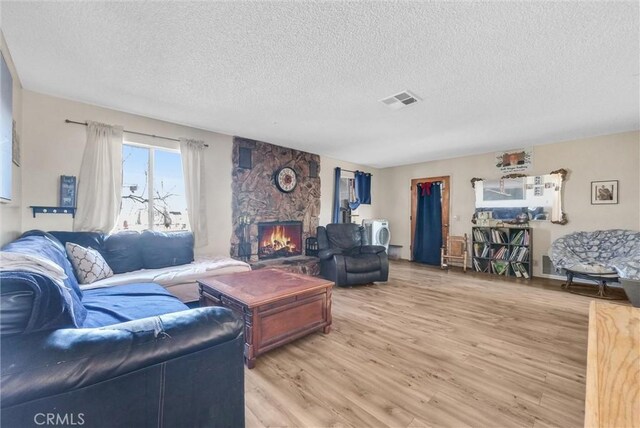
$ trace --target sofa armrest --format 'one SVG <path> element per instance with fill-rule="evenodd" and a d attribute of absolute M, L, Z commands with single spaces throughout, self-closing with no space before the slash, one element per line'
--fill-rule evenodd
<path fill-rule="evenodd" d="M 335 248 L 333 249 L 327 249 L 319 250 L 318 255 L 318 257 L 322 260 L 327 260 L 332 259 L 334 255 L 340 255 L 344 252 L 340 249 Z"/>
<path fill-rule="evenodd" d="M 95 329 L 61 329 L 24 335 L 4 337 L 1 350 L 2 370 L 1 375 L 3 407 L 83 387 L 224 343 L 233 340 L 242 335 L 243 323 L 228 309 L 217 307 L 208 307 L 167 314 Z"/>
<path fill-rule="evenodd" d="M 364 254 L 378 254 L 386 251 L 385 247 L 384 246 L 376 245 L 364 245 L 360 248 L 360 252 Z"/>

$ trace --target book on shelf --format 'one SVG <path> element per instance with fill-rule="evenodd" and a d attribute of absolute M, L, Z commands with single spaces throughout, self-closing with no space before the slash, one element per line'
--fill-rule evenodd
<path fill-rule="evenodd" d="M 485 244 L 479 243 L 474 243 L 473 246 L 474 257 L 479 257 L 486 258 L 489 252 L 489 246 Z"/>
<path fill-rule="evenodd" d="M 519 249 L 517 258 L 516 259 L 521 262 L 527 260 L 528 260 L 529 254 L 529 249 L 525 247 L 523 247 Z"/>
<path fill-rule="evenodd" d="M 508 239 L 507 234 L 503 231 L 496 229 L 491 229 L 492 241 L 492 242 L 497 243 L 508 243 Z"/>
<path fill-rule="evenodd" d="M 504 246 L 503 246 L 494 251 L 492 258 L 495 259 L 505 260 L 509 259 L 509 254 L 508 247 Z"/>
<path fill-rule="evenodd" d="M 483 255 L 487 246 L 483 244 L 478 244 L 477 242 L 473 244 L 473 255 L 476 257 L 484 257 L 484 255 Z"/>
<path fill-rule="evenodd" d="M 482 230 L 475 228 L 473 231 L 474 240 L 477 242 L 489 242 L 488 236 L 486 232 Z"/>
<path fill-rule="evenodd" d="M 509 259 L 511 261 L 520 261 L 520 262 L 528 260 L 529 253 L 529 249 L 526 247 L 519 247 L 521 248 L 516 248 L 512 249 Z"/>
<path fill-rule="evenodd" d="M 527 279 L 530 277 L 527 266 L 526 267 L 523 263 L 517 262 L 512 262 L 511 265 L 512 265 L 512 269 L 517 277 L 523 277 Z"/>
<path fill-rule="evenodd" d="M 512 262 L 512 269 L 516 277 L 522 277 L 522 275 L 519 269 L 516 265 L 516 263 Z"/>
<path fill-rule="evenodd" d="M 529 231 L 527 230 L 520 230 L 511 237 L 510 243 L 513 245 L 529 245 Z"/>
<path fill-rule="evenodd" d="M 506 275 L 506 273 L 508 269 L 509 263 L 504 261 L 494 260 L 495 261 L 491 261 L 491 264 L 493 272 L 499 275 Z"/>
<path fill-rule="evenodd" d="M 489 262 L 487 261 L 479 260 L 474 258 L 473 260 L 473 264 L 475 271 L 480 272 L 488 272 L 489 266 Z"/>
<path fill-rule="evenodd" d="M 523 234 L 523 232 L 522 230 L 513 235 L 510 241 L 510 243 L 515 245 L 519 245 Z"/>

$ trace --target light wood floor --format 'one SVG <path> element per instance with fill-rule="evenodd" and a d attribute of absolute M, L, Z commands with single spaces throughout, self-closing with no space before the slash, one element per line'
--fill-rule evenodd
<path fill-rule="evenodd" d="M 247 427 L 284 426 L 317 427 L 335 426 L 450 427 L 578 427 L 583 425 L 589 298 L 568 293 L 542 280 L 529 283 L 458 271 L 449 272 L 405 262 L 393 262 L 389 283 L 353 288 L 333 288 L 333 330 L 329 335 L 313 334 L 258 358 L 255 370 L 245 370 Z"/>

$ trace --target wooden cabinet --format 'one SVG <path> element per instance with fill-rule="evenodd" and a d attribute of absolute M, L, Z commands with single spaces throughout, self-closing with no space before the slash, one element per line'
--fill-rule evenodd
<path fill-rule="evenodd" d="M 532 277 L 532 230 L 528 227 L 480 227 L 473 227 L 472 234 L 472 264 L 475 271 L 528 279 Z"/>

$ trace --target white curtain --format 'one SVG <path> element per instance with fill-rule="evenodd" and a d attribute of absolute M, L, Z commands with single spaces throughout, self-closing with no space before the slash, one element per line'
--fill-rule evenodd
<path fill-rule="evenodd" d="M 87 141 L 84 152 L 78 180 L 77 205 L 74 227 L 74 231 L 99 231 L 107 233 L 111 231 L 115 225 L 119 214 L 121 203 L 122 179 L 122 156 L 123 128 L 89 121 L 87 128 Z"/>
<path fill-rule="evenodd" d="M 194 235 L 195 247 L 201 247 L 208 244 L 208 234 L 206 205 L 204 154 L 205 147 L 203 141 L 180 138 L 180 147 L 185 185 L 188 214 L 190 226 Z"/>

